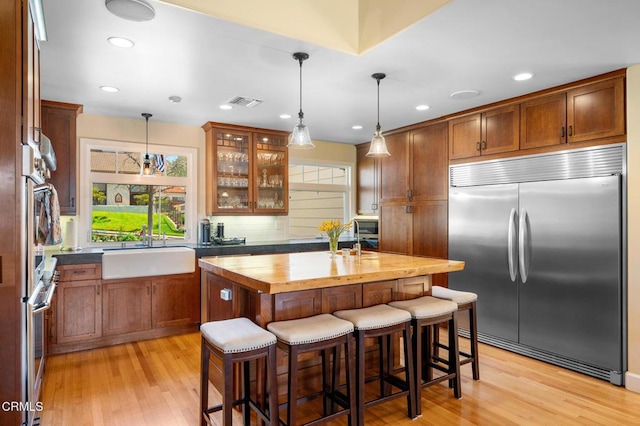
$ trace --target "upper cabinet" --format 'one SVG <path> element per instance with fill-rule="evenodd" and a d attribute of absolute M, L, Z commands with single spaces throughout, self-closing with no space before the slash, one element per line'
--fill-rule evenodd
<path fill-rule="evenodd" d="M 508 105 L 508 106 L 492 109 L 485 112 L 468 115 L 449 120 L 449 159 L 466 158 L 512 151 L 519 149 L 519 105 Z"/>
<path fill-rule="evenodd" d="M 208 122 L 203 126 L 206 135 L 206 214 L 220 213 L 231 214 L 245 213 L 262 214 L 286 214 L 288 210 L 288 154 L 287 145 L 288 133 L 286 132 Z"/>
<path fill-rule="evenodd" d="M 568 142 L 578 142 L 587 140 L 600 139 L 625 134 L 625 108 L 624 81 L 622 77 L 580 87 L 567 92 L 567 134 Z"/>
<path fill-rule="evenodd" d="M 448 128 L 446 122 L 440 122 L 415 129 L 391 135 L 386 137 L 387 146 L 392 156 L 380 159 L 380 203 L 397 202 L 404 203 L 408 202 L 432 200 L 447 200 L 447 140 Z"/>
<path fill-rule="evenodd" d="M 619 77 L 585 85 L 564 92 L 536 98 L 521 104 L 521 149 L 535 148 L 567 143 L 578 142 L 624 135 L 625 131 L 624 108 L 624 78 Z"/>
<path fill-rule="evenodd" d="M 41 123 L 42 131 L 51 141 L 57 160 L 57 169 L 51 173 L 50 183 L 55 186 L 59 200 L 61 215 L 76 215 L 76 161 L 77 145 L 76 126 L 77 116 L 84 110 L 82 105 L 48 101 L 44 100 L 41 103 Z"/>

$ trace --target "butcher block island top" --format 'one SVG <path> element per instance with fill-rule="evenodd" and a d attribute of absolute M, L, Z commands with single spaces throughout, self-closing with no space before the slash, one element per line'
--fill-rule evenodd
<path fill-rule="evenodd" d="M 444 273 L 458 271 L 464 269 L 464 262 L 452 260 L 363 251 L 361 256 L 337 256 L 333 259 L 329 252 L 316 251 L 310 252 L 236 257 L 206 257 L 199 259 L 199 266 L 203 269 L 230 280 L 244 287 L 261 293 L 274 294 L 363 283 Z"/>

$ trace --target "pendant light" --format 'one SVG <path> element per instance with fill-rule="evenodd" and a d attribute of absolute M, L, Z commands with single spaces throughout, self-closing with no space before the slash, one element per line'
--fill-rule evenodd
<path fill-rule="evenodd" d="M 150 117 L 153 115 L 149 113 L 142 113 L 141 115 L 145 118 L 146 122 L 146 147 L 144 159 L 143 163 L 142 176 L 153 176 L 153 171 L 148 150 L 148 122 Z"/>
<path fill-rule="evenodd" d="M 302 62 L 309 58 L 309 54 L 302 52 L 297 52 L 293 54 L 293 58 L 299 62 L 300 70 L 300 110 L 298 116 L 298 122 L 294 128 L 292 134 L 290 135 L 288 147 L 299 149 L 307 149 L 315 147 L 310 137 L 309 131 L 303 120 L 304 118 L 304 114 L 302 110 Z"/>
<path fill-rule="evenodd" d="M 382 73 L 374 73 L 371 77 L 377 81 L 377 114 L 378 118 L 375 132 L 370 144 L 370 148 L 366 156 L 369 157 L 386 157 L 391 156 L 387 148 L 385 139 L 381 132 L 381 127 L 379 122 L 380 110 L 380 81 L 386 77 L 386 74 Z"/>

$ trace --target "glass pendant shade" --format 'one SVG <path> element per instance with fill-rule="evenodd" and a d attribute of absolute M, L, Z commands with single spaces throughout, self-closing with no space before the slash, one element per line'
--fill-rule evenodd
<path fill-rule="evenodd" d="M 298 122 L 290 136 L 289 141 L 288 147 L 300 149 L 308 149 L 316 147 L 311 140 L 308 128 L 304 123 L 302 118 L 299 118 Z"/>
<path fill-rule="evenodd" d="M 145 157 L 143 164 L 143 170 L 142 172 L 143 176 L 151 176 L 153 173 L 151 166 L 150 159 L 148 154 L 146 154 Z"/>
<path fill-rule="evenodd" d="M 386 157 L 391 156 L 387 148 L 385 139 L 381 132 L 378 126 L 371 141 L 369 150 L 366 155 L 368 157 Z"/>
<path fill-rule="evenodd" d="M 290 136 L 289 140 L 288 147 L 298 149 L 306 149 L 315 148 L 315 146 L 312 142 L 308 128 L 304 123 L 304 114 L 302 110 L 302 64 L 304 60 L 308 59 L 309 55 L 303 52 L 298 52 L 293 54 L 293 58 L 299 62 L 300 68 L 300 110 L 298 115 L 299 119 Z"/>
<path fill-rule="evenodd" d="M 381 127 L 379 122 L 380 110 L 380 92 L 379 88 L 380 84 L 380 80 L 384 79 L 387 76 L 383 73 L 374 73 L 371 77 L 377 81 L 377 111 L 378 121 L 376 126 L 376 130 L 373 137 L 371 141 L 369 150 L 366 155 L 368 157 L 386 157 L 391 156 L 387 148 L 385 139 L 381 131 Z"/>

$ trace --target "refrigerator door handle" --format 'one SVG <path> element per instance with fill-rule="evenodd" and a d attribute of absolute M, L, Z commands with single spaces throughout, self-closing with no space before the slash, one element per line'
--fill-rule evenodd
<path fill-rule="evenodd" d="M 527 253 L 526 249 L 529 236 L 527 230 L 527 214 L 526 209 L 522 208 L 519 220 L 519 233 L 518 237 L 519 257 L 519 268 L 522 284 L 526 283 L 528 276 L 527 266 L 528 262 L 526 257 Z"/>
<path fill-rule="evenodd" d="M 508 264 L 510 277 L 512 282 L 515 282 L 517 277 L 517 264 L 515 248 L 517 244 L 516 235 L 517 230 L 516 227 L 517 213 L 516 208 L 512 208 L 510 214 L 509 218 L 508 231 Z"/>

